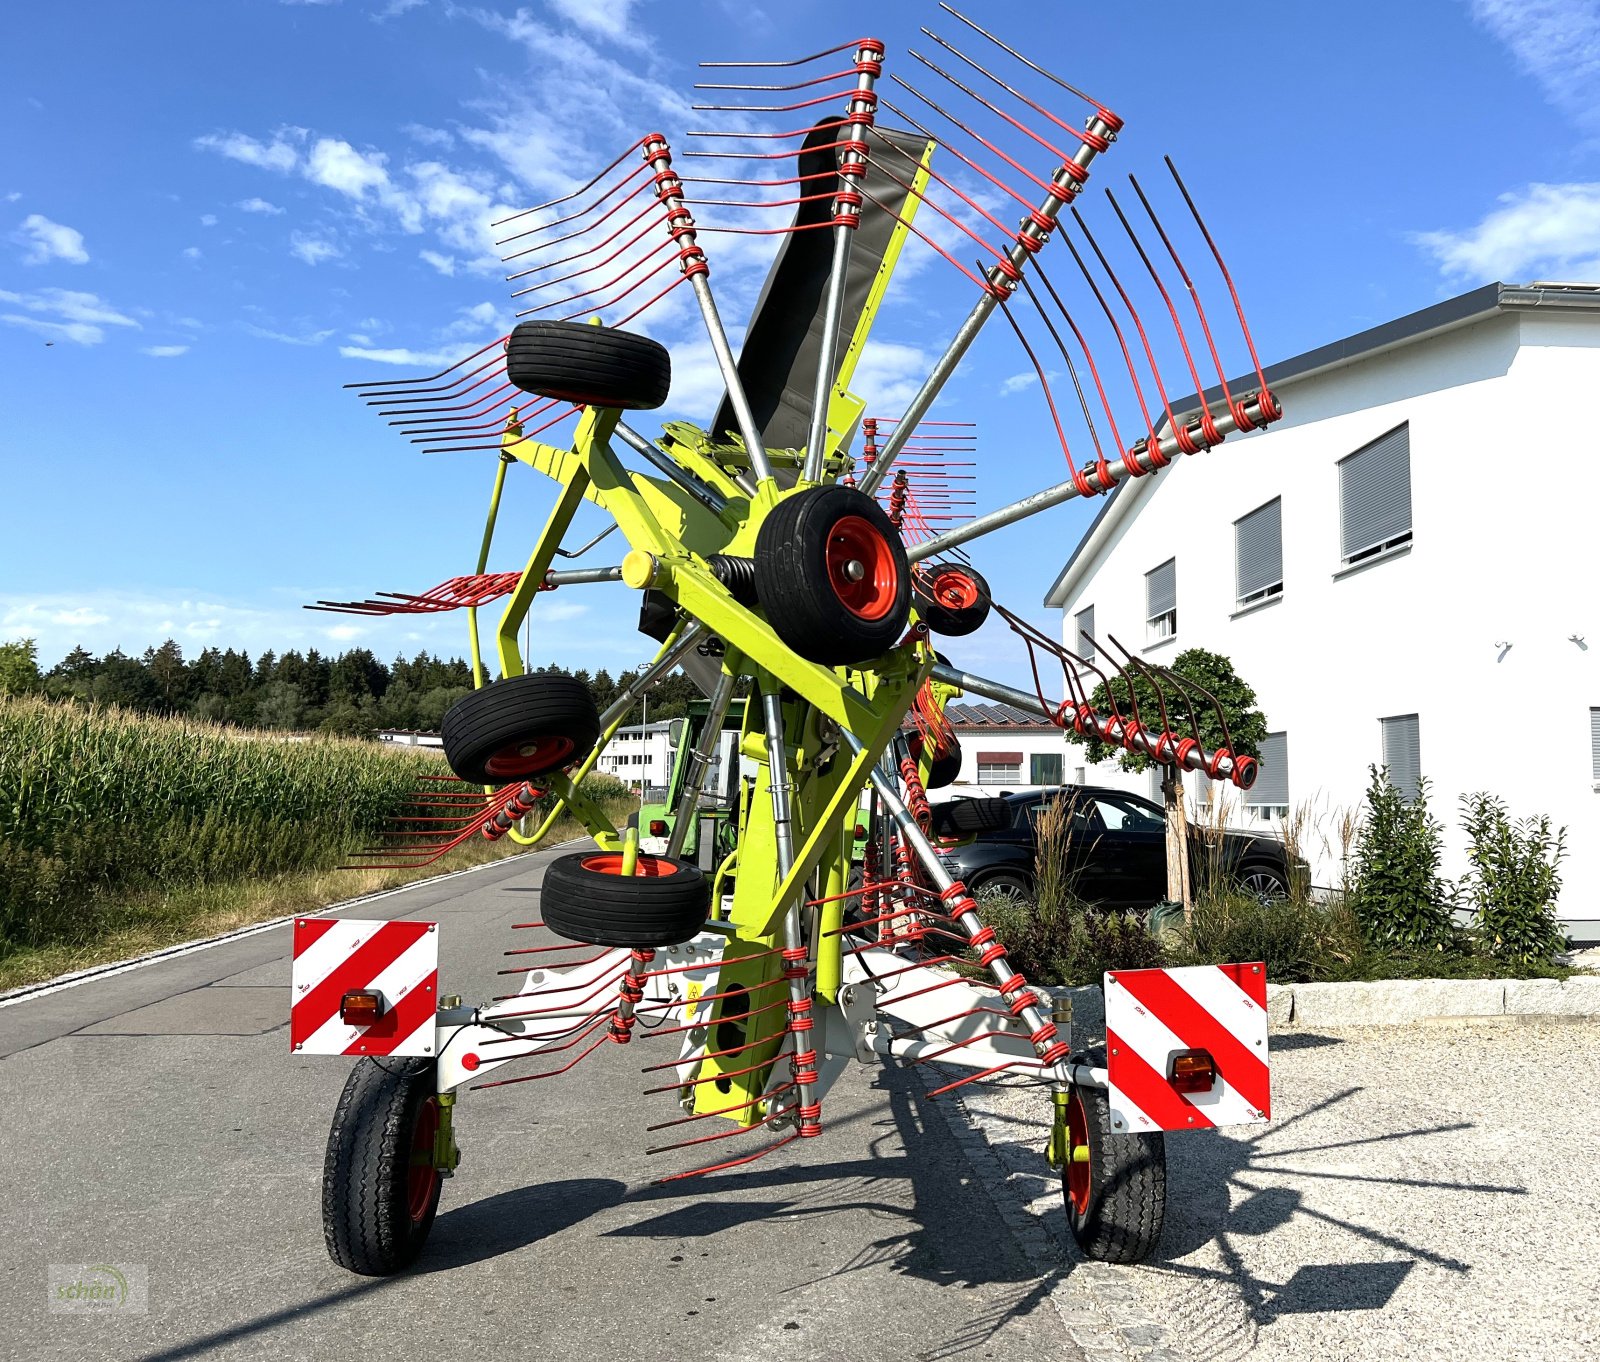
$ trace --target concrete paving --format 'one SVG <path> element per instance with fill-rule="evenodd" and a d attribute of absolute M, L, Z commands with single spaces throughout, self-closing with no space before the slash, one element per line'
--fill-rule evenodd
<path fill-rule="evenodd" d="M 663 1170 L 644 1156 L 644 1125 L 676 1113 L 641 1095 L 641 1045 L 605 1046 L 563 1078 L 464 1096 L 457 1119 L 465 1162 L 446 1190 L 428 1249 L 417 1271 L 386 1281 L 353 1277 L 331 1264 L 323 1247 L 318 1196 L 328 1120 L 349 1065 L 340 1059 L 291 1056 L 287 1041 L 289 929 L 283 927 L 0 1008 L 6 1139 L 0 1193 L 11 1208 L 0 1245 L 1 1357 L 90 1359 L 393 1357 L 428 1349 L 447 1357 L 571 1359 L 754 1358 L 801 1351 L 812 1358 L 1084 1357 L 1062 1324 L 1060 1264 L 1020 1248 L 979 1167 L 985 1147 L 929 1107 L 913 1074 L 852 1068 L 828 1096 L 825 1137 L 712 1179 L 653 1187 Z M 442 990 L 479 1000 L 505 990 L 493 977 L 515 922 L 536 917 L 544 852 L 382 900 L 348 914 L 440 920 Z M 148 1312 L 52 1313 L 50 1264 L 135 1265 L 147 1278 Z"/>

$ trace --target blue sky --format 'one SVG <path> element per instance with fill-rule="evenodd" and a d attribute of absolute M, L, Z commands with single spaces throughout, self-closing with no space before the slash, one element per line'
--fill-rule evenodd
<path fill-rule="evenodd" d="M 47 664 L 74 645 L 137 651 L 171 634 L 191 654 L 206 646 L 464 650 L 463 618 L 364 620 L 303 612 L 304 601 L 423 589 L 472 566 L 493 471 L 493 454 L 421 455 L 339 385 L 430 370 L 507 330 L 513 308 L 486 222 L 570 187 L 651 127 L 682 143 L 699 59 L 796 55 L 857 37 L 860 5 L 730 0 L 551 0 L 523 7 L 419 0 L 88 0 L 75 6 L 9 5 L 0 19 L 0 277 L 0 639 L 33 635 Z M 1034 7 L 1023 39 L 1009 7 L 971 0 L 969 12 L 1124 115 L 1128 131 L 1095 173 L 1102 185 L 1132 170 L 1154 183 L 1162 152 L 1177 159 L 1228 256 L 1267 363 L 1494 279 L 1600 278 L 1600 0 L 1347 0 L 1336 6 L 1151 1 L 1099 15 L 1075 3 Z M 996 506 L 1065 475 L 1039 390 L 1009 329 L 997 321 L 981 338 L 934 414 L 979 423 L 979 505 Z M 974 295 L 946 266 L 924 259 L 893 292 L 859 385 L 875 413 L 896 415 Z M 630 592 L 582 587 L 541 600 L 534 658 L 616 670 L 646 656 Z M 1055 632 L 1039 601 L 1096 507 L 1072 504 L 977 545 L 973 555 L 999 597 Z M 719 392 L 686 309 L 651 323 L 676 356 L 670 415 L 705 421 Z M 725 315 L 742 324 L 766 266 L 760 240 L 721 237 L 707 244 Z M 493 568 L 520 566 L 554 486 L 515 469 Z M 931 0 L 876 7 L 890 70 L 911 74 L 917 24 L 959 36 Z M 958 663 L 1018 680 L 1026 658 L 998 625 L 948 648 Z M 1214 321 L 1226 320 L 1226 297 L 1201 274 Z M 586 562 L 613 561 L 610 540 Z"/>

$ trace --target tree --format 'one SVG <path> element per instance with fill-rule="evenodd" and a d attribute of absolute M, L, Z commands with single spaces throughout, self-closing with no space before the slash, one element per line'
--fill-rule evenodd
<path fill-rule="evenodd" d="M 305 705 L 302 693 L 297 685 L 283 680 L 274 680 L 263 687 L 256 708 L 256 721 L 260 727 L 277 730 L 296 730 L 304 725 Z"/>
<path fill-rule="evenodd" d="M 163 708 L 169 711 L 177 708 L 188 696 L 190 673 L 179 646 L 170 637 L 158 648 L 146 650 L 143 660 L 144 668 L 154 683 Z"/>
<path fill-rule="evenodd" d="M 27 638 L 19 641 L 0 644 L 0 695 L 19 695 L 38 691 L 42 686 L 42 679 L 37 662 L 37 645 L 35 639 Z"/>
<path fill-rule="evenodd" d="M 1188 691 L 1164 680 L 1161 697 L 1145 671 L 1130 667 L 1131 680 L 1107 667 L 1110 681 L 1097 683 L 1088 700 L 1097 713 L 1117 713 L 1138 720 L 1154 734 L 1161 733 L 1163 702 L 1169 727 L 1179 738 L 1196 736 L 1208 753 L 1226 745 L 1233 754 L 1258 757 L 1267 732 L 1266 719 L 1256 706 L 1256 692 L 1236 674 L 1230 659 L 1198 647 L 1179 653 L 1168 670 L 1191 684 Z M 1192 914 L 1193 902 L 1186 815 L 1183 804 L 1181 780 L 1172 765 L 1164 766 L 1163 791 L 1167 820 L 1168 899 L 1183 904 L 1186 919 Z M 1077 735 L 1070 725 L 1064 730 L 1068 740 L 1083 745 L 1087 762 L 1098 763 L 1116 754 L 1123 770 L 1142 771 L 1152 765 L 1149 756 L 1110 746 L 1097 735 Z M 1214 706 L 1204 693 L 1216 698 Z"/>

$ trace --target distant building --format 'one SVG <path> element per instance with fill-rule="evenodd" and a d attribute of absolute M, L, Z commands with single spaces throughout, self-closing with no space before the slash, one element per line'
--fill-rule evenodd
<path fill-rule="evenodd" d="M 633 786 L 664 787 L 669 784 L 672 772 L 673 750 L 671 734 L 674 721 L 666 720 L 643 725 L 632 725 L 619 728 L 596 764 L 595 769 Z"/>
<path fill-rule="evenodd" d="M 1037 716 L 1005 704 L 955 701 L 946 706 L 945 715 L 961 745 L 962 763 L 956 783 L 928 793 L 932 801 L 975 795 L 990 795 L 1042 786 L 1058 786 L 1065 780 L 1082 780 L 1082 771 L 1068 760 L 1082 749 L 1068 747 L 1060 729 Z"/>
<path fill-rule="evenodd" d="M 379 741 L 396 745 L 428 747 L 442 750 L 442 738 L 439 733 L 407 730 L 383 729 L 377 731 L 376 737 Z"/>
<path fill-rule="evenodd" d="M 1514 816 L 1545 814 L 1568 829 L 1561 911 L 1576 937 L 1600 936 L 1600 606 L 1594 587 L 1600 479 L 1591 402 L 1600 386 L 1600 285 L 1490 285 L 1275 365 L 1265 373 L 1287 415 L 1264 433 L 1230 437 L 1219 452 L 1180 458 L 1158 473 L 1119 484 L 1044 600 L 1063 611 L 1064 640 L 1080 654 L 1112 636 L 1159 664 L 1196 645 L 1227 656 L 1256 692 L 1270 729 L 1256 788 L 1236 799 L 1246 819 L 1270 820 L 1303 803 L 1321 818 L 1330 846 L 1308 846 L 1318 884 L 1338 882 L 1337 810 L 1359 807 L 1371 764 L 1386 764 L 1402 791 L 1429 779 L 1431 808 L 1446 826 L 1446 874 L 1465 871 L 1458 799 L 1479 789 L 1503 796 Z M 1105 765 L 1092 778 L 1149 792 L 1148 780 Z"/>

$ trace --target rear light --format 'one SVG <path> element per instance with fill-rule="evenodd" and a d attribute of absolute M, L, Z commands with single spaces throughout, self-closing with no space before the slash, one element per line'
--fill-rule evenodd
<path fill-rule="evenodd" d="M 668 835 L 668 826 L 665 820 L 659 819 L 653 819 L 649 821 L 648 830 L 649 835 L 653 837 L 661 837 Z"/>
<path fill-rule="evenodd" d="M 380 991 L 368 989 L 347 992 L 343 995 L 340 1006 L 340 1018 L 346 1025 L 363 1026 L 371 1025 L 380 1019 L 386 1010 L 385 1001 Z"/>
<path fill-rule="evenodd" d="M 1216 1068 L 1214 1058 L 1205 1049 L 1192 1049 L 1177 1053 L 1171 1061 L 1170 1083 L 1175 1092 L 1192 1094 L 1209 1092 L 1216 1082 Z"/>
<path fill-rule="evenodd" d="M 854 839 L 859 840 L 864 839 L 867 835 L 867 828 L 858 822 L 854 827 Z"/>

